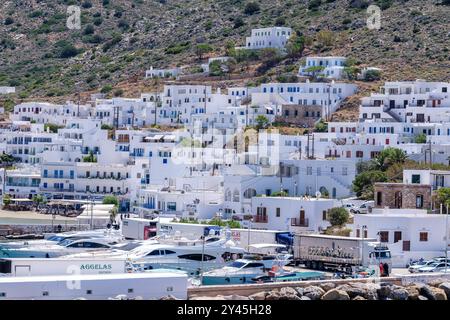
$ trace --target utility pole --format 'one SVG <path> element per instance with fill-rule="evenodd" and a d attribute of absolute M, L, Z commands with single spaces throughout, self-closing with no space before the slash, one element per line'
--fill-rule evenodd
<path fill-rule="evenodd" d="M 429 142 L 429 149 L 430 165 L 430 169 L 432 169 L 432 163 L 433 165 L 432 160 L 432 154 L 431 139 Z"/>
<path fill-rule="evenodd" d="M 316 158 L 314 156 L 314 133 L 312 133 L 312 159 Z"/>

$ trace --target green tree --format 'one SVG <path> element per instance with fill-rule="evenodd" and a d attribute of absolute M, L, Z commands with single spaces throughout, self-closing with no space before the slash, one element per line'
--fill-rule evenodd
<path fill-rule="evenodd" d="M 112 195 L 108 195 L 104 197 L 102 203 L 105 204 L 112 204 L 116 207 L 120 206 L 119 205 L 119 202 L 117 198 L 118 197 L 116 197 Z"/>
<path fill-rule="evenodd" d="M 258 3 L 256 2 L 250 2 L 245 5 L 244 13 L 247 15 L 252 15 L 259 12 L 260 11 L 260 7 Z"/>
<path fill-rule="evenodd" d="M 286 47 L 288 55 L 291 58 L 297 58 L 301 57 L 305 48 L 305 38 L 294 33 L 289 39 L 287 44 Z"/>
<path fill-rule="evenodd" d="M 263 115 L 258 115 L 255 120 L 257 124 L 257 128 L 260 129 L 266 128 L 268 126 L 269 122 L 269 121 L 267 117 Z"/>
<path fill-rule="evenodd" d="M 344 68 L 344 73 L 349 80 L 356 80 L 357 78 L 357 76 L 360 71 L 360 70 L 358 67 L 354 66 L 347 66 L 345 67 Z"/>
<path fill-rule="evenodd" d="M 43 196 L 41 195 L 34 195 L 32 199 L 32 200 L 36 206 L 36 209 L 39 209 L 40 204 L 44 203 L 45 200 Z"/>
<path fill-rule="evenodd" d="M 11 196 L 9 194 L 5 194 L 3 198 L 3 203 L 5 207 L 6 205 L 6 207 L 10 205 L 11 203 Z"/>
<path fill-rule="evenodd" d="M 377 81 L 381 79 L 381 71 L 379 70 L 370 70 L 366 71 L 364 78 L 365 81 Z"/>
<path fill-rule="evenodd" d="M 8 154 L 3 152 L 0 156 L 0 164 L 10 164 L 14 162 L 15 162 L 15 158 L 10 154 Z"/>
<path fill-rule="evenodd" d="M 312 66 L 305 69 L 305 72 L 309 73 L 315 80 L 317 77 L 317 75 L 321 73 L 326 68 L 323 66 Z"/>
<path fill-rule="evenodd" d="M 97 160 L 92 151 L 89 151 L 89 155 L 85 157 L 83 157 L 83 162 L 93 163 L 97 162 Z"/>
<path fill-rule="evenodd" d="M 318 132 L 327 132 L 328 130 L 328 124 L 322 119 L 320 119 L 320 121 L 316 123 L 315 127 L 315 131 Z"/>
<path fill-rule="evenodd" d="M 331 208 L 328 214 L 328 219 L 329 221 L 332 226 L 341 226 L 348 222 L 349 216 L 349 212 L 344 208 L 341 207 Z"/>
<path fill-rule="evenodd" d="M 269 196 L 274 197 L 287 197 L 288 195 L 289 194 L 285 191 L 278 191 L 274 192 Z"/>
<path fill-rule="evenodd" d="M 383 171 L 387 170 L 390 166 L 396 163 L 403 163 L 407 160 L 407 156 L 406 152 L 400 149 L 390 147 L 381 151 L 377 157 L 373 160 L 375 165 L 378 169 Z"/>
<path fill-rule="evenodd" d="M 365 199 L 373 199 L 373 184 L 377 182 L 386 182 L 387 178 L 386 174 L 382 171 L 377 170 L 375 171 L 371 171 L 363 172 L 355 177 L 352 188 L 358 197 Z"/>
<path fill-rule="evenodd" d="M 200 43 L 202 44 L 197 44 L 197 46 L 195 48 L 195 54 L 196 54 L 198 59 L 201 60 L 202 60 L 204 55 L 212 51 L 212 46 L 206 43 Z"/>
<path fill-rule="evenodd" d="M 422 133 L 421 133 L 416 136 L 415 137 L 415 143 L 422 144 L 423 144 L 427 142 L 427 138 L 426 134 Z"/>
<path fill-rule="evenodd" d="M 450 188 L 446 187 L 447 188 L 439 188 L 439 190 L 437 192 L 437 199 L 440 205 L 442 203 L 445 207 L 448 206 L 450 206 Z"/>
<path fill-rule="evenodd" d="M 335 40 L 335 36 L 333 32 L 329 30 L 322 30 L 318 32 L 316 36 L 317 41 L 320 48 L 329 47 L 331 47 L 333 44 Z"/>
<path fill-rule="evenodd" d="M 236 17 L 234 20 L 234 28 L 236 29 L 244 25 L 244 19 L 243 21 L 242 17 Z"/>

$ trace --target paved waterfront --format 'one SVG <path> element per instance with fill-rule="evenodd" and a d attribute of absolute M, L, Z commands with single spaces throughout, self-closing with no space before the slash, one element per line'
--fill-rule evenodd
<path fill-rule="evenodd" d="M 42 224 L 52 224 L 52 221 L 59 224 L 76 224 L 77 222 L 76 218 L 72 218 L 59 216 L 55 216 L 53 220 L 51 215 L 40 214 L 36 212 L 30 211 L 14 211 L 0 210 L 0 225 L 10 225 L 19 224 L 23 225 Z"/>

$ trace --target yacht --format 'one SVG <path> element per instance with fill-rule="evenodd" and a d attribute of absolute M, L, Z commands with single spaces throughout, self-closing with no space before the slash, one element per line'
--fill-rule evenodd
<path fill-rule="evenodd" d="M 257 254 L 246 254 L 242 259 L 238 259 L 228 265 L 221 268 L 205 272 L 201 275 L 203 285 L 212 285 L 235 284 L 254 283 L 252 279 L 267 275 L 267 270 L 278 270 L 292 261 L 292 255 L 288 254 L 259 255 Z"/>
<path fill-rule="evenodd" d="M 66 239 L 75 239 L 96 238 L 108 236 L 115 236 L 119 238 L 123 236 L 121 234 L 118 230 L 102 229 L 96 230 L 78 231 L 72 232 L 68 232 L 52 234 L 48 234 L 45 239 L 35 240 L 13 241 L 8 241 L 0 242 L 0 249 L 20 248 L 25 247 L 37 246 L 50 245 L 56 244 Z"/>
<path fill-rule="evenodd" d="M 0 248 L 0 258 L 53 258 L 83 252 L 104 250 L 112 248 L 114 244 L 120 243 L 120 238 L 113 236 L 106 236 L 95 238 L 91 237 L 71 239 L 72 238 L 65 239 L 56 243 L 18 247 L 6 248 Z"/>
<path fill-rule="evenodd" d="M 191 276 L 195 276 L 199 275 L 201 271 L 214 269 L 222 267 L 228 263 L 242 257 L 245 252 L 244 248 L 235 247 L 233 242 L 218 238 L 210 239 L 203 243 L 196 240 L 191 241 L 169 238 L 161 238 L 159 239 L 150 239 L 142 241 L 136 241 L 133 245 L 125 244 L 119 244 L 101 252 L 92 251 L 66 256 L 63 258 L 106 258 L 125 259 L 132 265 L 136 272 L 142 272 L 155 269 L 172 269 L 185 271 Z M 127 245 L 134 248 L 127 250 Z"/>

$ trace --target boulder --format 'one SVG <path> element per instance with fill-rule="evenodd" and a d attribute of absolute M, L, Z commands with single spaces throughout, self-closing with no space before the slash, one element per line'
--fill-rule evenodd
<path fill-rule="evenodd" d="M 388 284 L 386 284 L 382 283 L 377 291 L 377 294 L 380 300 L 384 300 L 390 297 L 391 295 L 392 289 L 392 285 Z"/>
<path fill-rule="evenodd" d="M 224 299 L 227 300 L 249 300 L 251 299 L 247 296 L 237 295 L 233 294 L 233 295 L 224 296 Z"/>
<path fill-rule="evenodd" d="M 439 288 L 437 288 L 427 285 L 426 285 L 422 287 L 420 291 L 420 294 L 426 297 L 430 300 L 447 300 L 447 297 L 444 290 Z"/>
<path fill-rule="evenodd" d="M 325 292 L 335 288 L 336 287 L 335 283 L 327 282 L 328 283 L 324 283 L 320 284 L 320 286 Z"/>
<path fill-rule="evenodd" d="M 408 300 L 409 296 L 409 292 L 405 288 L 401 288 L 394 288 L 391 293 L 390 297 L 394 300 Z"/>
<path fill-rule="evenodd" d="M 408 300 L 418 300 L 419 294 L 419 289 L 416 288 L 418 287 L 413 286 L 409 286 L 404 288 L 408 291 Z"/>
<path fill-rule="evenodd" d="M 419 295 L 417 300 L 428 300 L 428 298 L 424 296 L 420 295 Z"/>
<path fill-rule="evenodd" d="M 315 286 L 309 286 L 305 288 L 304 287 L 303 295 L 308 297 L 312 300 L 319 300 L 325 293 L 325 292 L 322 288 Z"/>
<path fill-rule="evenodd" d="M 366 299 L 365 298 L 360 296 L 357 296 L 351 300 L 368 300 Z"/>
<path fill-rule="evenodd" d="M 299 296 L 303 296 L 304 292 L 304 288 L 302 287 L 296 287 L 295 290 L 297 291 L 297 295 Z"/>
<path fill-rule="evenodd" d="M 296 290 L 294 288 L 290 287 L 284 287 L 280 289 L 280 294 L 283 295 L 296 295 L 298 294 Z"/>
<path fill-rule="evenodd" d="M 227 300 L 224 297 L 224 296 L 219 295 L 214 297 L 204 296 L 195 296 L 190 298 L 190 300 Z"/>
<path fill-rule="evenodd" d="M 266 296 L 265 300 L 280 300 L 281 295 L 280 294 L 278 291 L 272 291 Z"/>
<path fill-rule="evenodd" d="M 349 296 L 351 298 L 358 296 L 366 297 L 367 295 L 367 290 L 366 290 L 362 287 L 345 284 L 338 287 L 337 288 L 337 289 L 345 291 Z"/>
<path fill-rule="evenodd" d="M 450 282 L 444 282 L 440 284 L 438 288 L 444 290 L 445 294 L 446 292 L 447 299 L 450 299 Z"/>
<path fill-rule="evenodd" d="M 285 288 L 281 288 L 279 292 L 280 296 L 280 300 L 299 300 L 300 298 L 297 291 L 293 288 L 289 287 L 283 287 Z"/>
<path fill-rule="evenodd" d="M 350 298 L 346 291 L 335 289 L 331 289 L 331 290 L 325 293 L 321 298 L 321 300 L 350 300 Z"/>
<path fill-rule="evenodd" d="M 169 295 L 161 297 L 159 300 L 180 300 L 178 299 L 174 296 L 169 294 Z"/>
<path fill-rule="evenodd" d="M 252 300 L 265 300 L 268 293 L 264 291 L 260 292 L 250 295 L 249 298 Z"/>
<path fill-rule="evenodd" d="M 428 282 L 428 286 L 429 285 L 433 287 L 439 287 L 440 284 L 446 281 L 443 279 L 433 279 L 435 280 L 431 280 Z"/>
<path fill-rule="evenodd" d="M 300 300 L 310 300 L 308 301 L 312 300 L 308 297 L 306 296 L 302 296 L 301 295 Z"/>

